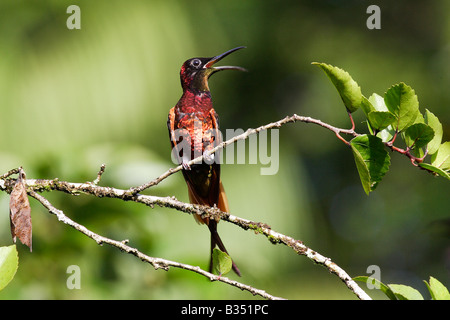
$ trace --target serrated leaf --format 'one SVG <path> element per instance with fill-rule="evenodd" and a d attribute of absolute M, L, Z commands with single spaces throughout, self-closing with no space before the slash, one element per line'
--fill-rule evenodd
<path fill-rule="evenodd" d="M 406 145 L 411 148 L 420 148 L 426 145 L 433 139 L 434 135 L 434 131 L 429 125 L 422 123 L 415 123 L 407 128 L 404 132 L 404 137 Z"/>
<path fill-rule="evenodd" d="M 440 282 L 436 279 L 430 276 L 429 283 L 425 282 L 432 298 L 432 300 L 450 300 L 450 294 L 447 288 Z"/>
<path fill-rule="evenodd" d="M 26 190 L 25 181 L 25 173 L 21 168 L 19 172 L 19 177 L 16 182 L 10 195 L 10 224 L 12 236 L 14 243 L 16 242 L 16 237 L 18 237 L 21 242 L 29 247 L 32 252 L 32 234 L 31 211 Z"/>
<path fill-rule="evenodd" d="M 372 111 L 367 113 L 366 115 L 368 118 L 369 122 L 373 122 L 372 127 L 378 130 L 382 130 L 376 135 L 381 138 L 384 143 L 388 141 L 395 135 L 395 130 L 390 126 L 397 117 L 389 111 L 386 105 L 383 97 L 375 93 L 373 93 L 368 100 L 373 109 Z M 375 112 L 371 115 L 368 115 L 373 112 Z M 385 114 L 386 111 L 389 114 Z"/>
<path fill-rule="evenodd" d="M 382 130 L 386 128 L 393 123 L 396 119 L 395 115 L 388 111 L 373 111 L 368 114 L 368 119 L 370 123 L 372 128 L 379 130 Z"/>
<path fill-rule="evenodd" d="M 442 140 L 443 132 L 442 125 L 437 117 L 431 112 L 427 109 L 426 110 L 424 118 L 425 122 L 425 123 L 429 125 L 434 131 L 434 135 L 433 139 L 429 142 L 427 146 L 428 152 L 430 154 L 434 154 L 439 148 L 441 144 Z"/>
<path fill-rule="evenodd" d="M 373 93 L 368 99 L 375 111 L 388 111 L 388 109 L 386 105 L 383 97 L 375 93 Z"/>
<path fill-rule="evenodd" d="M 213 267 L 216 272 L 220 275 L 223 275 L 227 273 L 231 270 L 232 266 L 232 260 L 230 256 L 226 253 L 216 248 L 214 248 L 212 256 L 213 262 Z"/>
<path fill-rule="evenodd" d="M 359 174 L 362 185 L 364 190 L 367 195 L 371 192 L 371 182 L 370 175 L 368 167 L 365 163 L 363 158 L 359 152 L 356 148 L 352 147 L 354 157 L 356 166 Z"/>
<path fill-rule="evenodd" d="M 371 281 L 373 285 L 383 292 L 390 300 L 397 300 L 397 299 L 393 291 L 386 285 L 377 279 L 372 277 L 364 276 L 358 276 L 353 278 L 354 281 L 359 281 L 367 283 L 369 281 Z"/>
<path fill-rule="evenodd" d="M 0 247 L 0 291 L 13 279 L 18 267 L 18 254 L 15 245 Z"/>
<path fill-rule="evenodd" d="M 439 168 L 442 170 L 446 170 L 450 169 L 450 142 L 443 142 L 445 143 L 441 144 L 437 151 L 432 155 L 431 159 L 432 163 L 431 164 L 435 167 Z"/>
<path fill-rule="evenodd" d="M 358 109 L 361 105 L 363 98 L 359 85 L 352 78 L 349 73 L 337 67 L 328 64 L 322 63 L 313 62 L 312 64 L 317 65 L 325 72 L 328 77 L 332 82 L 336 88 L 348 111 L 352 113 Z"/>
<path fill-rule="evenodd" d="M 412 124 L 421 123 L 425 124 L 424 116 L 421 114 L 420 109 L 419 111 L 416 118 Z"/>
<path fill-rule="evenodd" d="M 424 300 L 422 295 L 421 295 L 419 291 L 409 286 L 398 284 L 388 284 L 389 287 L 397 298 L 399 300 Z"/>
<path fill-rule="evenodd" d="M 370 135 L 362 135 L 352 139 L 350 144 L 352 149 L 355 161 L 363 188 L 367 194 L 374 190 L 385 174 L 388 171 L 390 163 L 390 159 L 389 155 L 385 149 L 384 145 L 380 138 Z"/>
<path fill-rule="evenodd" d="M 387 142 L 391 140 L 394 136 L 395 135 L 395 131 L 392 127 L 392 125 L 391 125 L 377 133 L 377 135 L 376 136 L 380 138 L 383 142 Z"/>
<path fill-rule="evenodd" d="M 419 163 L 419 166 L 436 173 L 437 174 L 450 180 L 450 174 L 446 171 L 443 170 L 430 164 L 424 163 Z"/>
<path fill-rule="evenodd" d="M 369 113 L 376 110 L 372 104 L 369 99 L 367 99 L 363 94 L 361 104 L 361 108 L 367 117 Z"/>
<path fill-rule="evenodd" d="M 396 123 L 393 127 L 399 131 L 402 131 L 414 123 L 419 113 L 419 102 L 414 90 L 410 87 L 404 83 L 399 84 L 395 85 L 388 89 L 384 96 L 384 100 L 387 107 L 389 111 L 397 117 Z"/>

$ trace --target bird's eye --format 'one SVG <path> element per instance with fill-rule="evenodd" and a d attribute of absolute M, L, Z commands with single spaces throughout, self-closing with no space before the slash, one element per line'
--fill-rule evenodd
<path fill-rule="evenodd" d="M 199 68 L 201 65 L 202 64 L 200 59 L 193 59 L 191 62 L 191 66 L 196 67 L 194 68 Z"/>

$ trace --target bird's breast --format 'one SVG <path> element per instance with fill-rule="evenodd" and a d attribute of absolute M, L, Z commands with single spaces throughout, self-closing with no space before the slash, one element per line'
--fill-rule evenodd
<path fill-rule="evenodd" d="M 179 101 L 174 110 L 175 116 L 175 122 L 174 129 L 177 130 L 176 135 L 182 139 L 184 143 L 188 143 L 191 147 L 192 153 L 201 154 L 208 148 L 212 146 L 215 140 L 214 133 L 215 132 L 214 123 L 211 113 L 212 107 L 212 102 L 209 94 L 195 94 L 186 92 Z"/>

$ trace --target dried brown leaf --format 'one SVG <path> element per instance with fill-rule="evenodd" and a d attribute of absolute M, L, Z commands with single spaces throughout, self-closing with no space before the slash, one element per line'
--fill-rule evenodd
<path fill-rule="evenodd" d="M 30 248 L 30 251 L 32 251 L 32 234 L 31 211 L 26 190 L 25 181 L 25 172 L 21 169 L 20 169 L 18 178 L 10 195 L 10 219 L 11 231 L 14 243 L 16 242 L 16 237 L 18 237 L 21 242 Z"/>

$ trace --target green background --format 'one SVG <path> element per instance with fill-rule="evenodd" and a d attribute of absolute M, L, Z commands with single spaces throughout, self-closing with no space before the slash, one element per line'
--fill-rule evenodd
<path fill-rule="evenodd" d="M 329 63 L 349 71 L 367 97 L 375 92 L 381 95 L 393 84 L 403 81 L 416 90 L 422 112 L 427 108 L 442 120 L 445 141 L 450 140 L 450 66 L 450 3 L 446 1 L 236 1 L 122 1 L 1 0 L 0 7 L 0 173 L 22 165 L 29 178 L 55 179 L 77 182 L 93 181 L 102 162 L 107 166 L 100 185 L 126 188 L 147 182 L 172 167 L 166 123 L 168 111 L 181 97 L 179 70 L 184 60 L 197 56 L 213 56 L 240 45 L 248 47 L 225 58 L 220 64 L 246 67 L 249 73 L 223 72 L 210 78 L 210 87 L 223 130 L 255 127 L 295 114 L 314 117 L 339 127 L 349 127 L 348 117 L 335 88 L 313 61 Z M 280 128 L 279 172 L 273 176 L 260 175 L 261 165 L 223 165 L 222 175 L 233 215 L 269 224 L 274 230 L 291 236 L 331 259 L 353 276 L 364 275 L 370 265 L 380 266 L 382 282 L 412 285 L 429 298 L 424 282 L 431 275 L 450 287 L 449 183 L 444 178 L 436 178 L 412 166 L 407 158 L 391 153 L 391 169 L 375 191 L 366 197 L 360 182 L 351 151 L 330 132 L 317 126 L 299 123 Z M 33 252 L 19 244 L 19 268 L 15 278 L 0 294 L 0 299 L 253 299 L 253 295 L 183 270 L 158 271 L 136 258 L 106 245 L 101 246 L 60 222 L 32 198 Z M 207 268 L 210 241 L 207 227 L 197 225 L 192 217 L 178 211 L 83 195 L 77 197 L 53 192 L 43 194 L 59 209 L 94 232 L 118 240 L 129 239 L 129 244 L 149 255 Z M 238 280 L 288 299 L 356 299 L 352 292 L 334 275 L 282 245 L 273 245 L 264 237 L 223 222 L 218 225 L 223 241 L 244 275 Z M 145 193 L 188 201 L 186 187 L 181 174 L 174 175 Z M 0 194 L 0 245 L 11 245 L 7 194 Z M 381 30 L 369 30 L 366 26 L 368 4 L 378 4 L 381 9 Z M 68 30 L 66 8 L 73 3 L 81 7 L 81 30 Z M 81 271 L 81 290 L 70 290 L 66 288 L 67 266 L 78 265 Z M 358 132 L 366 132 L 361 111 L 354 113 Z M 380 294 L 361 285 L 374 299 Z"/>

